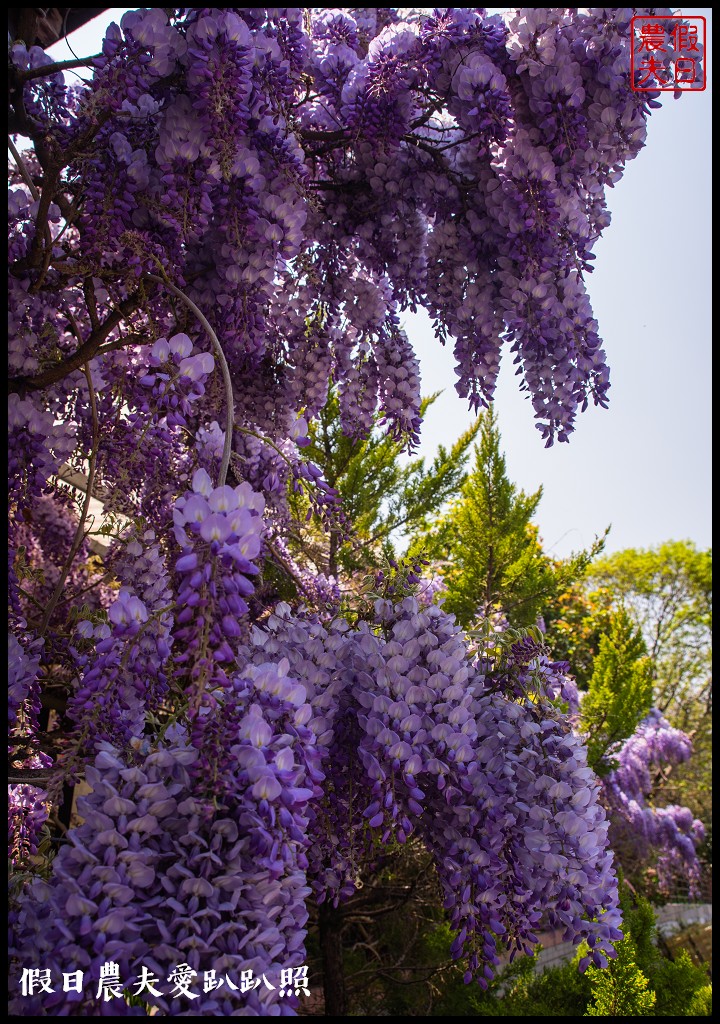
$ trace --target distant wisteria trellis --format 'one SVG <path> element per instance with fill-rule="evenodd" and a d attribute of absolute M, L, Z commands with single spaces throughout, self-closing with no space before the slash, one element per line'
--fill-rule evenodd
<path fill-rule="evenodd" d="M 652 709 L 635 731 L 614 753 L 615 767 L 603 780 L 604 797 L 612 816 L 611 836 L 614 843 L 628 844 L 634 855 L 654 859 L 660 891 L 671 891 L 680 878 L 691 895 L 698 893 L 701 871 L 697 855 L 697 846 L 705 837 L 705 828 L 688 807 L 679 805 L 655 806 L 649 801 L 655 784 L 653 776 L 658 769 L 686 762 L 692 754 L 692 741 L 685 732 L 671 726 L 657 709 Z"/>
<path fill-rule="evenodd" d="M 617 887 L 600 789 L 561 705 L 573 687 L 533 637 L 489 658 L 427 594 L 380 596 L 363 616 L 340 617 L 338 580 L 303 574 L 305 608 L 267 600 L 258 584 L 269 562 L 303 576 L 286 551 L 289 489 L 302 490 L 325 529 L 351 530 L 334 491 L 304 456 L 308 425 L 336 383 L 346 433 L 362 437 L 379 407 L 388 432 L 412 446 L 420 428 L 419 367 L 399 312 L 423 305 L 456 357 L 459 393 L 476 409 L 492 400 L 503 343 L 513 352 L 545 442 L 566 441 L 587 402 L 607 403 L 608 370 L 583 281 L 607 215 L 603 193 L 644 145 L 647 113 L 657 97 L 629 89 L 629 9 L 524 9 L 504 21 L 477 8 L 398 13 L 395 9 L 167 9 L 142 9 L 109 28 L 88 84 L 70 85 L 39 46 L 11 45 L 9 243 L 10 743 L 15 770 L 44 778 L 11 787 L 10 844 L 18 875 L 11 912 L 13 964 L 89 972 L 94 981 L 107 960 L 129 975 L 185 961 L 196 970 L 272 969 L 303 964 L 308 900 L 337 902 L 352 892 L 376 845 L 419 837 L 434 857 L 456 938 L 452 952 L 484 987 L 499 961 L 497 938 L 511 953 L 531 951 L 541 920 L 564 927 L 602 967 L 620 935 Z M 194 1010 L 168 997 L 98 1003 L 91 990 L 20 997 L 14 977 L 16 1014 L 186 1015 Z M 67 781 L 90 787 L 57 855 L 40 871 L 37 854 L 49 808 Z M 227 986 L 204 994 L 202 1014 L 293 1015 L 296 1002 L 257 988 L 238 1000 Z M 101 561 L 89 557 L 89 494 L 101 494 L 112 543 Z M 68 466 L 88 481 L 81 511 L 60 478 Z"/>

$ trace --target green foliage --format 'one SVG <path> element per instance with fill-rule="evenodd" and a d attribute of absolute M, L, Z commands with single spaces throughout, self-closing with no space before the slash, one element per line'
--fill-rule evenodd
<path fill-rule="evenodd" d="M 591 967 L 582 975 L 578 969 L 578 961 L 588 951 L 582 946 L 571 963 L 534 974 L 536 957 L 519 959 L 490 985 L 487 993 L 474 994 L 463 999 L 459 988 L 448 992 L 448 999 L 436 1005 L 446 1007 L 449 1015 L 528 1016 L 703 1016 L 711 1013 L 711 990 L 705 970 L 693 965 L 686 951 L 682 950 L 674 961 L 663 954 L 656 944 L 656 926 L 654 910 L 648 901 L 630 890 L 621 878 L 619 888 L 625 938 L 617 944 L 618 957 L 603 970 Z"/>
<path fill-rule="evenodd" d="M 568 662 L 579 689 L 586 692 L 593 672 L 595 658 L 599 650 L 600 638 L 608 632 L 613 609 L 610 600 L 600 600 L 601 595 L 588 591 L 587 584 L 583 579 L 572 585 L 568 590 L 544 606 L 542 612 L 547 631 L 547 639 L 556 659 Z"/>
<path fill-rule="evenodd" d="M 710 700 L 710 669 L 712 634 L 712 551 L 700 551 L 690 542 L 666 542 L 652 549 L 630 549 L 596 560 L 588 575 L 588 588 L 607 604 L 626 607 L 642 632 L 653 664 L 656 706 L 680 728 L 692 729 Z"/>
<path fill-rule="evenodd" d="M 653 1015 L 656 997 L 653 987 L 649 983 L 649 977 L 657 962 L 659 955 L 655 942 L 656 935 L 655 914 L 649 902 L 632 891 L 620 873 L 619 880 L 619 896 L 623 919 L 624 938 L 615 945 L 618 955 L 604 970 L 590 966 L 585 973 L 589 988 L 589 995 L 587 1007 L 583 1014 L 589 1016 Z"/>
<path fill-rule="evenodd" d="M 551 1016 L 580 1016 L 584 1011 L 588 997 L 588 979 L 579 972 L 576 960 L 571 963 L 543 972 L 527 990 L 523 1015 L 530 1016 L 536 1015 Z M 520 1015 L 516 999 L 511 996 L 507 1011 L 508 1015 Z"/>
<path fill-rule="evenodd" d="M 586 974 L 581 974 L 578 969 L 579 952 L 572 962 L 536 974 L 537 956 L 522 956 L 501 971 L 484 992 L 475 984 L 465 985 L 462 980 L 462 970 L 456 970 L 454 974 L 443 973 L 440 993 L 433 1005 L 432 1016 L 509 1016 L 513 1017 L 562 1016 L 583 1016 L 592 990 Z"/>
<path fill-rule="evenodd" d="M 573 961 L 559 967 L 548 969 L 539 975 L 527 974 L 509 987 L 502 1000 L 503 1016 L 583 1016 L 589 996 L 590 988 L 587 976 L 580 973 L 578 969 L 579 953 Z M 524 958 L 532 964 L 535 958 Z"/>
<path fill-rule="evenodd" d="M 691 1016 L 712 1016 L 712 986 L 708 984 L 697 990 L 693 995 L 687 1011 L 684 1015 Z"/>
<path fill-rule="evenodd" d="M 428 524 L 413 540 L 409 553 L 422 553 L 439 565 L 448 588 L 444 606 L 465 626 L 490 613 L 494 607 L 500 607 L 514 625 L 526 625 L 534 622 L 544 605 L 564 592 L 579 577 L 602 548 L 605 539 L 598 540 L 589 551 L 576 554 L 564 561 L 552 559 L 543 552 L 536 527 L 532 522 L 542 495 L 542 488 L 529 495 L 517 489 L 507 476 L 505 456 L 500 452 L 500 436 L 495 413 L 490 409 L 480 417 L 480 439 L 475 448 L 474 466 L 457 499 L 439 520 Z"/>
<path fill-rule="evenodd" d="M 655 1015 L 654 1010 L 656 999 L 656 993 L 648 988 L 648 979 L 636 964 L 637 950 L 629 934 L 616 944 L 617 958 L 609 963 L 607 968 L 601 970 L 592 966 L 588 968 L 587 973 L 591 987 L 591 1002 L 583 1015 L 587 1016 L 632 1016 Z"/>
<path fill-rule="evenodd" d="M 712 834 L 712 674 L 712 550 L 698 550 L 690 541 L 667 542 L 651 549 L 630 549 L 597 559 L 589 569 L 585 581 L 545 611 L 549 641 L 557 657 L 567 658 L 581 688 L 588 685 L 600 647 L 600 637 L 608 632 L 613 614 L 623 607 L 643 636 L 652 669 L 653 703 L 673 725 L 692 735 L 694 754 L 690 760 L 658 776 L 657 802 L 687 805 Z M 702 853 L 707 861 L 711 861 L 711 843 Z"/>
<path fill-rule="evenodd" d="M 384 882 L 403 902 L 403 912 L 398 914 L 396 902 L 386 906 L 364 887 L 345 907 L 348 947 L 345 959 L 350 989 L 353 993 L 353 1015 L 370 1015 L 379 1011 L 392 1016 L 508 1016 L 515 1017 L 568 1016 L 705 1016 L 711 1013 L 711 990 L 705 970 L 695 966 L 683 949 L 673 962 L 656 944 L 655 914 L 651 904 L 620 880 L 620 898 L 625 938 L 617 944 L 618 957 L 602 970 L 591 967 L 581 975 L 578 962 L 588 952 L 585 944 L 580 946 L 572 962 L 536 973 L 538 956 L 521 956 L 498 972 L 484 992 L 476 983 L 464 984 L 464 968 L 450 959 L 450 948 L 454 935 L 437 903 L 426 898 L 431 894 L 418 884 L 424 876 L 425 858 L 414 849 L 397 849 L 382 874 Z M 371 921 L 383 921 L 380 931 L 367 932 Z"/>
<path fill-rule="evenodd" d="M 704 1015 L 690 1010 L 695 1003 L 695 994 L 707 987 L 708 977 L 704 969 L 693 964 L 686 949 L 681 949 L 673 960 L 664 954 L 656 943 L 656 928 L 655 913 L 649 901 L 636 893 L 632 893 L 627 885 L 621 880 L 619 891 L 623 918 L 623 929 L 627 938 L 617 945 L 619 957 L 627 940 L 632 944 L 634 960 L 638 970 L 648 979 L 649 988 L 655 995 L 653 1016 Z M 700 998 L 696 1005 L 703 1005 Z M 613 970 L 612 962 L 608 970 Z"/>
<path fill-rule="evenodd" d="M 658 957 L 652 976 L 652 983 L 657 995 L 656 1016 L 696 1015 L 689 1012 L 696 993 L 707 986 L 708 977 L 704 970 L 693 963 L 687 949 L 682 949 L 674 960 Z"/>
<path fill-rule="evenodd" d="M 657 962 L 662 958 L 656 943 L 657 939 L 656 919 L 654 910 L 649 901 L 637 892 L 633 894 L 621 876 L 619 888 L 620 901 L 623 917 L 623 930 L 626 935 L 631 935 L 635 948 L 637 963 L 641 970 L 649 976 L 653 976 Z"/>
<path fill-rule="evenodd" d="M 652 705 L 652 664 L 646 653 L 646 647 L 639 628 L 635 626 L 626 610 L 622 608 L 610 615 L 608 633 L 601 636 L 588 691 L 581 702 L 581 729 L 587 735 L 588 763 L 598 774 L 604 774 L 613 767 L 606 755 L 611 745 L 630 736 Z"/>
<path fill-rule="evenodd" d="M 465 466 L 470 448 L 480 427 L 479 421 L 462 434 L 449 451 L 442 446 L 428 468 L 423 458 L 402 462 L 403 444 L 376 427 L 367 440 L 350 439 L 342 431 L 337 394 L 333 390 L 318 418 L 310 427 L 307 457 L 321 468 L 327 482 L 339 492 L 344 512 L 353 526 L 353 538 L 344 543 L 336 530 L 328 535 L 303 524 L 301 551 L 317 571 L 348 575 L 380 566 L 382 559 L 395 557 L 395 546 L 401 533 L 409 534 L 438 511 L 461 487 L 465 479 Z M 308 506 L 305 497 L 292 493 L 290 497 L 291 508 L 298 523 L 304 523 Z M 438 392 L 422 400 L 421 411 L 423 416 L 438 396 Z"/>
<path fill-rule="evenodd" d="M 586 978 L 578 971 L 577 960 L 536 975 L 537 956 L 520 956 L 501 970 L 485 992 L 475 982 L 467 985 L 463 982 L 463 968 L 451 964 L 444 969 L 437 982 L 437 992 L 432 1009 L 432 1016 L 578 1016 L 583 1014 L 589 995 L 589 986 Z M 428 954 L 447 964 L 453 932 L 444 924 L 433 930 L 426 938 Z"/>
<path fill-rule="evenodd" d="M 444 920 L 423 936 L 424 954 L 428 962 L 446 965 L 446 969 L 435 979 L 435 990 L 431 1016 L 457 1016 L 474 1015 L 479 1013 L 483 994 L 476 984 L 467 985 L 463 984 L 463 969 L 450 961 L 450 947 L 455 934 Z"/>
<path fill-rule="evenodd" d="M 658 646 L 683 626 L 693 630 L 699 627 L 712 628 L 712 550 L 700 551 L 689 541 L 670 541 L 648 549 L 629 549 L 599 558 L 593 564 L 590 579 L 601 586 L 612 587 L 618 599 L 626 603 L 632 599 L 644 627 L 651 630 Z M 659 610 L 659 604 L 665 608 L 663 614 Z"/>

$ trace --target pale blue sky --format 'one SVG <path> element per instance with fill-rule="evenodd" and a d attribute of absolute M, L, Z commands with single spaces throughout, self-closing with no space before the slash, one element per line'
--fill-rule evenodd
<path fill-rule="evenodd" d="M 544 495 L 536 517 L 546 549 L 561 557 L 588 545 L 611 522 L 613 527 L 605 550 L 651 546 L 669 539 L 690 539 L 702 548 L 711 545 L 711 344 L 710 340 L 711 106 L 711 9 L 683 9 L 683 14 L 707 17 L 708 89 L 701 93 L 686 93 L 676 102 L 669 93 L 650 119 L 647 144 L 607 199 L 614 220 L 596 247 L 595 269 L 587 284 L 611 369 L 610 409 L 591 408 L 579 417 L 570 442 L 545 449 L 532 417 L 532 408 L 519 392 L 510 357 L 504 359 L 495 402 L 510 476 L 526 492 L 543 485 Z M 456 393 L 452 354 L 433 339 L 427 316 L 406 317 L 408 332 L 420 358 L 425 392 L 444 389 L 424 423 L 420 453 L 431 458 L 440 442 L 448 446 L 473 419 Z M 112 9 L 69 38 L 79 56 L 97 51 L 106 25 L 127 9 Z M 71 56 L 63 42 L 49 51 L 59 60 Z"/>

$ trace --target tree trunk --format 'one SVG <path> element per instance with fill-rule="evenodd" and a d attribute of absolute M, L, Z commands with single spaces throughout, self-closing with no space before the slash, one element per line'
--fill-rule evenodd
<path fill-rule="evenodd" d="M 323 964 L 323 981 L 326 1016 L 341 1017 L 347 1016 L 347 997 L 346 993 L 341 932 L 342 911 L 326 901 L 319 908 L 319 931 L 320 945 Z"/>

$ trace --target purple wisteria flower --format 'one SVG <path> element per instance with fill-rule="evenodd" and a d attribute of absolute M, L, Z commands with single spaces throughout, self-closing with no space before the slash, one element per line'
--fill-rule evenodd
<path fill-rule="evenodd" d="M 590 944 L 592 961 L 602 967 L 621 933 L 607 817 L 582 744 L 559 705 L 577 706 L 564 664 L 551 662 L 538 637 L 477 647 L 435 601 L 385 598 L 363 622 L 341 619 L 339 580 L 315 574 L 303 587 L 310 612 L 270 606 L 257 580 L 264 565 L 287 559 L 292 493 L 302 490 L 326 530 L 346 530 L 336 492 L 304 456 L 310 425 L 337 386 L 342 429 L 350 437 L 366 437 L 378 412 L 391 438 L 413 446 L 420 427 L 420 370 L 400 315 L 423 308 L 456 361 L 458 391 L 475 410 L 491 402 L 507 343 L 546 444 L 567 440 L 587 404 L 607 404 L 610 374 L 585 284 L 597 240 L 609 221 L 604 194 L 644 145 L 647 115 L 657 101 L 630 88 L 631 9 L 517 9 L 504 19 L 479 9 L 152 9 L 127 11 L 108 30 L 88 82 L 68 84 L 41 47 L 14 42 L 10 50 L 11 135 L 18 141 L 9 176 L 9 492 L 10 724 L 39 764 L 40 686 L 68 698 L 57 736 L 65 778 L 89 784 L 79 815 L 46 875 L 27 886 L 13 914 L 13 964 L 86 972 L 95 987 L 103 964 L 116 961 L 123 977 L 187 962 L 194 971 L 266 970 L 303 963 L 308 897 L 337 903 L 351 893 L 381 846 L 418 837 L 433 856 L 467 976 L 485 986 L 498 963 L 497 941 L 512 954 L 532 949 L 543 920 Z M 681 808 L 649 808 L 646 771 L 655 760 L 684 757 L 684 740 L 654 717 L 622 751 L 604 796 L 614 815 L 690 870 L 698 826 Z M 41 1015 L 156 1015 L 151 1002 L 133 1006 L 123 995 L 98 1003 L 94 988 L 19 996 L 17 986 L 11 1012 Z M 12 795 L 12 856 L 32 865 L 46 806 L 43 792 L 17 786 Z M 260 987 L 238 1000 L 228 985 L 205 991 L 198 1015 L 292 1015 L 295 1006 Z M 104 507 L 77 529 L 72 479 Z M 220 376 L 194 309 L 210 320 L 231 377 Z M 155 1005 L 160 1015 L 195 1015 L 186 1001 L 163 995 Z M 90 533 L 111 543 L 101 564 L 90 548 Z M 227 479 L 217 478 L 225 446 L 233 453 Z M 670 9 L 637 9 L 662 20 Z"/>
<path fill-rule="evenodd" d="M 671 887 L 679 877 L 687 883 L 690 895 L 696 894 L 701 870 L 696 849 L 705 837 L 705 828 L 687 807 L 672 805 L 658 807 L 649 802 L 654 785 L 653 774 L 658 767 L 678 764 L 688 760 L 692 752 L 692 741 L 687 734 L 671 726 L 658 709 L 652 709 L 635 731 L 614 753 L 618 766 L 603 779 L 605 796 L 613 816 L 612 838 L 645 860 L 653 859 L 660 889 Z"/>

